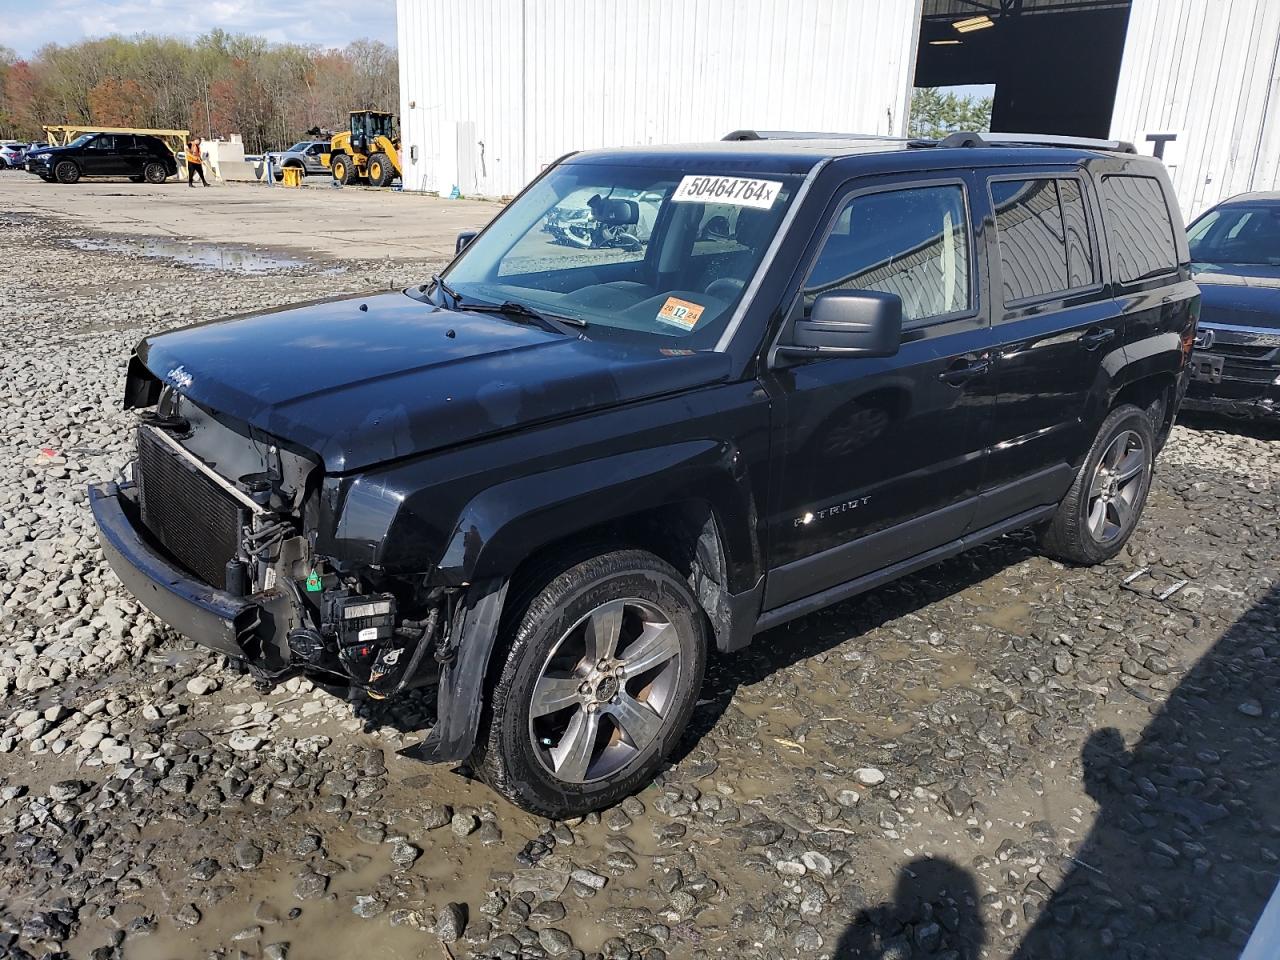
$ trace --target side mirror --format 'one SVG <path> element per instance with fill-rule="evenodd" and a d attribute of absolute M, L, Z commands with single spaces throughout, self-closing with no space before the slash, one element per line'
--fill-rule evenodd
<path fill-rule="evenodd" d="M 461 232 L 457 235 L 455 247 L 455 255 L 461 252 L 478 235 L 479 231 L 471 230 Z"/>
<path fill-rule="evenodd" d="M 836 290 L 819 295 L 807 319 L 796 319 L 788 342 L 778 345 L 778 351 L 792 357 L 839 356 L 862 357 L 885 357 L 895 355 L 899 350 L 902 326 L 902 302 L 899 295 L 867 290 Z"/>

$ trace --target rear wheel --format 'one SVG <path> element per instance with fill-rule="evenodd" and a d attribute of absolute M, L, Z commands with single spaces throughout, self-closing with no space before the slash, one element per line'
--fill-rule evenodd
<path fill-rule="evenodd" d="M 1046 555 L 1076 564 L 1096 564 L 1111 558 L 1120 552 L 1136 527 L 1149 491 L 1156 445 L 1148 412 L 1127 403 L 1111 412 L 1105 420 L 1074 482 L 1042 536 L 1041 545 Z"/>
<path fill-rule="evenodd" d="M 484 727 L 472 761 L 477 772 L 498 792 L 526 810 L 554 818 L 575 816 L 612 805 L 646 785 L 678 741 L 692 714 L 705 669 L 706 639 L 703 614 L 685 581 L 667 563 L 642 550 L 620 550 L 555 567 L 517 598 L 503 631 L 506 647 L 495 688 L 488 700 Z"/>
<path fill-rule="evenodd" d="M 168 179 L 168 173 L 163 163 L 153 162 L 145 166 L 143 175 L 147 182 L 154 184 L 160 184 L 164 182 Z"/>
<path fill-rule="evenodd" d="M 81 173 L 80 169 L 75 162 L 68 160 L 57 162 L 54 172 L 54 176 L 58 182 L 65 184 L 74 184 L 80 179 Z"/>
<path fill-rule="evenodd" d="M 346 185 L 352 181 L 353 169 L 349 158 L 344 155 L 334 155 L 331 160 L 331 172 L 334 180 L 339 184 Z"/>
<path fill-rule="evenodd" d="M 394 169 L 388 156 L 380 151 L 369 156 L 367 167 L 369 183 L 374 186 L 383 187 L 389 185 L 394 177 Z"/>

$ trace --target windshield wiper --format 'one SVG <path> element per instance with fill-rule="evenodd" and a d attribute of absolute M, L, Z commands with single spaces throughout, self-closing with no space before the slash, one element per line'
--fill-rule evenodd
<path fill-rule="evenodd" d="M 456 307 L 462 300 L 461 296 L 443 280 L 439 274 L 433 274 L 430 279 L 435 288 L 443 293 L 451 299 Z"/>
<path fill-rule="evenodd" d="M 533 321 L 549 331 L 564 334 L 573 334 L 572 328 L 582 329 L 587 327 L 587 321 L 574 317 L 554 316 L 543 313 L 522 303 L 508 300 L 499 304 L 477 303 L 455 298 L 455 308 L 473 312 L 487 312 L 503 314 L 518 322 Z"/>

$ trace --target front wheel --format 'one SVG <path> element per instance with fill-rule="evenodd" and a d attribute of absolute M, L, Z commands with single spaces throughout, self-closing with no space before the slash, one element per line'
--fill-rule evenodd
<path fill-rule="evenodd" d="M 344 156 L 334 156 L 331 161 L 331 172 L 334 180 L 339 184 L 346 185 L 350 183 L 352 179 L 352 168 L 349 159 Z"/>
<path fill-rule="evenodd" d="M 505 648 L 497 683 L 488 700 L 485 723 L 471 764 L 493 789 L 524 809 L 553 818 L 573 817 L 614 804 L 645 786 L 674 747 L 690 719 L 705 670 L 706 644 L 705 618 L 687 584 L 669 564 L 642 550 L 619 550 L 555 568 L 516 599 L 502 631 Z"/>
<path fill-rule="evenodd" d="M 390 184 L 394 178 L 395 171 L 387 154 L 380 152 L 376 152 L 368 157 L 367 171 L 370 184 L 377 187 L 384 187 Z"/>
<path fill-rule="evenodd" d="M 1151 481 L 1156 443 L 1148 413 L 1132 405 L 1123 405 L 1111 412 L 1105 420 L 1073 484 L 1041 537 L 1041 547 L 1048 556 L 1067 562 L 1088 565 L 1100 563 L 1117 555 L 1133 533 L 1147 499 Z"/>
<path fill-rule="evenodd" d="M 77 164 L 72 161 L 62 161 L 56 164 L 54 175 L 58 182 L 64 184 L 74 184 L 80 179 L 81 173 Z"/>

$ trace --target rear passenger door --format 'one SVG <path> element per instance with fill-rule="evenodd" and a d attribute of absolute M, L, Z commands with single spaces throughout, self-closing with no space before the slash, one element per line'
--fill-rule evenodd
<path fill-rule="evenodd" d="M 983 269 L 968 206 L 973 182 L 966 176 L 940 174 L 915 181 L 878 182 L 854 181 L 829 206 L 817 251 L 788 314 L 788 324 L 810 311 L 817 295 L 833 290 L 864 289 L 898 294 L 903 301 L 903 336 L 898 354 L 884 358 L 829 357 L 772 369 L 765 381 L 776 406 L 777 439 L 770 511 L 770 567 L 764 600 L 769 610 L 856 579 L 959 538 L 972 516 L 982 471 L 990 330 L 979 278 Z"/>
<path fill-rule="evenodd" d="M 1079 170 L 995 171 L 987 173 L 989 258 L 993 296 L 993 388 L 995 397 L 982 499 L 972 521 L 975 530 L 1062 498 L 1091 442 L 1107 400 L 1109 379 L 1123 363 L 1123 329 L 1116 307 L 1104 288 L 1100 262 L 1097 209 L 1090 182 Z"/>

